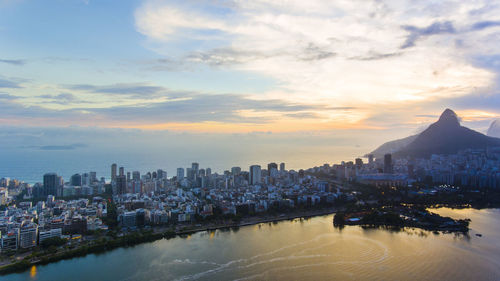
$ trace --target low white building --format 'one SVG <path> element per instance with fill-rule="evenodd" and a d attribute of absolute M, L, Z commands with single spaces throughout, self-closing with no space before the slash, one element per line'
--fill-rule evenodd
<path fill-rule="evenodd" d="M 59 239 L 62 235 L 62 229 L 60 228 L 55 228 L 57 229 L 44 230 L 39 232 L 39 242 L 40 244 L 45 240 L 49 238 L 55 237 L 59 237 Z"/>

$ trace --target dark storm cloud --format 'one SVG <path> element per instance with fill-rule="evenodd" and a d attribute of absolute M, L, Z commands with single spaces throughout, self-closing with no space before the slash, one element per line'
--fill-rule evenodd
<path fill-rule="evenodd" d="M 452 34 L 456 32 L 456 31 L 451 21 L 447 21 L 443 22 L 435 22 L 427 27 L 421 28 L 415 26 L 407 25 L 401 27 L 410 33 L 401 47 L 403 49 L 415 46 L 416 43 L 419 39 L 434 35 L 443 34 Z"/>

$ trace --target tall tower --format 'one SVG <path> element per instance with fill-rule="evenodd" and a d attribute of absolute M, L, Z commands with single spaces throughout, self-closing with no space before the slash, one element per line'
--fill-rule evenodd
<path fill-rule="evenodd" d="M 124 175 L 120 175 L 116 177 L 116 188 L 117 194 L 123 194 L 127 193 L 127 185 L 126 176 Z"/>
<path fill-rule="evenodd" d="M 384 157 L 384 173 L 391 174 L 393 173 L 392 156 L 391 154 L 385 154 Z"/>
<path fill-rule="evenodd" d="M 199 174 L 199 164 L 195 162 L 193 162 L 192 165 L 191 169 L 193 174 L 192 176 L 194 181 L 198 176 Z"/>
<path fill-rule="evenodd" d="M 125 175 L 124 171 L 124 167 L 120 167 L 119 170 L 119 176 L 124 176 Z"/>
<path fill-rule="evenodd" d="M 42 195 L 45 196 L 50 195 L 57 196 L 57 190 L 60 184 L 59 178 L 56 173 L 45 173 L 43 177 L 43 189 L 44 191 Z"/>
<path fill-rule="evenodd" d="M 280 170 L 281 172 L 285 171 L 285 163 L 281 162 L 283 163 L 280 163 Z"/>
<path fill-rule="evenodd" d="M 252 185 L 258 184 L 261 183 L 261 166 L 259 165 L 251 165 L 249 171 L 249 184 Z"/>
<path fill-rule="evenodd" d="M 82 178 L 80 174 L 75 174 L 71 176 L 70 180 L 70 184 L 73 186 L 81 186 L 82 184 Z"/>
<path fill-rule="evenodd" d="M 278 169 L 278 165 L 277 164 L 273 162 L 274 163 L 270 163 L 267 165 L 268 173 L 270 174 L 272 169 L 275 168 L 273 169 Z"/>
<path fill-rule="evenodd" d="M 184 168 L 177 168 L 177 181 L 179 181 L 183 179 L 184 177 Z"/>
<path fill-rule="evenodd" d="M 132 179 L 135 181 L 139 181 L 140 179 L 140 172 L 138 171 L 133 171 L 132 175 Z"/>
<path fill-rule="evenodd" d="M 231 174 L 234 175 L 239 175 L 241 172 L 241 168 L 239 167 L 232 167 L 231 170 Z"/>
<path fill-rule="evenodd" d="M 111 180 L 114 181 L 116 180 L 117 172 L 117 164 L 115 163 L 114 162 L 111 166 Z"/>

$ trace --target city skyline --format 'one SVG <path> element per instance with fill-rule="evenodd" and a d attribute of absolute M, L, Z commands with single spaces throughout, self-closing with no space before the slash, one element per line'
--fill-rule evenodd
<path fill-rule="evenodd" d="M 44 1 L 0 0 L 0 280 L 345 280 L 491 280 L 500 277 L 500 61 L 500 4 L 487 0 L 464 1 L 364 0 L 75 0 Z"/>
<path fill-rule="evenodd" d="M 8 129 L 24 133 L 54 127 L 71 134 L 68 126 L 82 134 L 89 134 L 85 127 L 132 129 L 209 134 L 249 134 L 257 132 L 301 136 L 314 132 L 318 134 L 339 135 L 354 140 L 374 135 L 382 140 L 387 133 L 414 132 L 427 124 L 446 107 L 453 107 L 469 127 L 485 133 L 492 120 L 499 117 L 498 70 L 494 40 L 499 34 L 498 6 L 486 2 L 473 4 L 449 1 L 436 4 L 420 3 L 370 2 L 366 4 L 322 1 L 257 2 L 253 4 L 238 1 L 220 2 L 126 1 L 118 7 L 106 1 L 74 1 L 55 3 L 39 3 L 19 1 L 1 1 L 0 8 L 5 16 L 0 19 L 1 51 L 0 64 L 1 120 Z M 58 145 L 73 145 L 62 140 Z M 351 137 L 358 130 L 360 136 Z"/>

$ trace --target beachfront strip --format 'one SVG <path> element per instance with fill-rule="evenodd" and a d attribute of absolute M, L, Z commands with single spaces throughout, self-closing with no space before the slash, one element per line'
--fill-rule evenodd
<path fill-rule="evenodd" d="M 112 230 L 122 234 L 137 229 L 166 226 L 181 229 L 188 226 L 193 227 L 212 224 L 223 225 L 234 225 L 243 218 L 304 212 L 310 210 L 343 206 L 347 203 L 362 205 L 366 203 L 373 204 L 390 197 L 392 190 L 402 189 L 400 193 L 393 194 L 391 199 L 394 203 L 403 196 L 414 197 L 457 192 L 464 186 L 480 189 L 497 189 L 500 182 L 500 154 L 498 150 L 468 150 L 455 155 L 442 156 L 434 155 L 430 159 L 402 160 L 393 161 L 390 154 L 375 159 L 369 154 L 367 164 L 359 158 L 352 162 L 316 167 L 305 170 L 285 170 L 285 164 L 269 163 L 265 169 L 258 165 L 251 165 L 247 171 L 235 166 L 221 174 L 211 172 L 211 168 L 201 169 L 198 163 L 193 163 L 188 169 L 178 168 L 175 176 L 169 177 L 162 169 L 140 175 L 139 171 L 126 172 L 124 168 L 112 164 L 109 180 L 104 178 L 98 179 L 95 172 L 75 174 L 66 182 L 55 173 L 44 174 L 43 182 L 32 185 L 15 180 L 0 179 L 1 210 L 0 215 L 0 242 L 2 254 L 7 254 L 18 251 L 25 252 L 37 247 L 61 246 L 62 242 L 77 245 Z M 356 188 L 355 182 L 379 188 L 391 188 L 376 197 Z"/>

